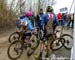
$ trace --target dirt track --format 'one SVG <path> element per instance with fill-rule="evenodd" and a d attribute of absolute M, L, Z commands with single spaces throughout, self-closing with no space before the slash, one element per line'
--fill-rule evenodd
<path fill-rule="evenodd" d="M 8 38 L 10 34 L 11 33 L 7 33 L 8 35 L 8 36 L 5 34 L 4 34 L 1 35 L 0 40 L 0 60 L 10 60 L 7 55 L 7 51 L 8 47 L 10 44 L 9 42 L 8 44 Z M 24 49 L 24 51 L 21 58 L 17 60 L 31 60 L 32 59 L 33 60 L 32 56 L 31 58 L 30 58 L 26 56 L 26 51 Z M 3 38 L 2 35 L 4 36 Z"/>
<path fill-rule="evenodd" d="M 7 32 L 9 33 L 2 34 L 0 37 L 0 60 L 10 60 L 7 55 L 7 49 L 9 45 L 8 40 L 8 36 L 13 32 Z M 70 54 L 71 54 L 70 50 L 63 49 L 65 48 L 64 47 L 58 51 L 54 51 L 53 54 L 55 54 L 57 56 L 61 56 L 70 58 Z M 22 55 L 18 60 L 34 60 L 33 56 L 29 57 L 26 56 L 26 52 L 25 49 Z M 66 32 L 67 34 L 69 32 L 69 34 L 72 34 L 71 31 L 66 31 L 64 33 Z M 39 49 L 34 53 L 35 55 L 38 51 L 39 54 Z"/>

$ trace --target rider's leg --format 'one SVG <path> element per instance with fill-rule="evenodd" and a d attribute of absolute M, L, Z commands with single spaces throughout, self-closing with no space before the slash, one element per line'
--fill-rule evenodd
<path fill-rule="evenodd" d="M 28 46 L 32 46 L 31 45 L 30 42 L 31 44 L 30 40 L 31 36 L 31 32 L 27 32 L 25 33 L 24 34 L 24 40 Z"/>
<path fill-rule="evenodd" d="M 50 45 L 52 41 L 52 37 L 48 37 L 47 42 L 47 48 L 46 52 L 47 50 L 46 57 L 49 57 L 51 55 L 52 51 L 51 49 L 50 51 Z"/>
<path fill-rule="evenodd" d="M 39 56 L 42 57 L 42 53 L 43 53 L 44 46 L 43 42 L 41 42 L 40 47 L 40 52 Z"/>
<path fill-rule="evenodd" d="M 35 58 L 38 59 L 42 59 L 42 55 L 44 46 L 42 41 L 41 40 L 40 47 L 40 51 L 39 55 L 35 55 Z"/>

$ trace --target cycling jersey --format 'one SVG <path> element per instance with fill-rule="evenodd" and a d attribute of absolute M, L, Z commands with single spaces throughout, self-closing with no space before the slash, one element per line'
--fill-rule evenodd
<path fill-rule="evenodd" d="M 43 25 L 43 23 L 44 19 L 43 21 L 44 14 L 41 14 L 37 15 L 37 20 L 39 28 L 42 29 Z"/>
<path fill-rule="evenodd" d="M 21 20 L 25 18 L 25 16 L 19 16 L 17 20 L 16 21 L 16 26 L 20 25 L 19 24 L 19 18 Z"/>
<path fill-rule="evenodd" d="M 20 16 L 19 18 L 21 21 L 21 25 L 22 23 L 22 22 L 26 24 L 28 29 L 31 31 L 33 30 L 33 27 L 30 20 L 26 17 L 24 16 Z M 19 23 L 18 22 L 20 21 L 16 20 L 16 24 L 18 27 Z"/>
<path fill-rule="evenodd" d="M 43 35 L 46 35 L 48 31 L 46 30 L 48 30 L 47 27 L 46 27 L 49 20 L 49 15 L 48 14 L 50 13 L 46 13 L 43 18 L 43 24 L 45 27 L 45 32 L 44 30 L 45 34 Z M 53 32 L 58 24 L 59 26 L 59 23 L 55 14 L 53 13 L 52 12 L 53 16 L 53 24 L 52 26 Z M 51 30 L 50 29 L 50 31 L 51 31 Z"/>
<path fill-rule="evenodd" d="M 27 28 L 32 31 L 33 29 L 33 27 L 31 22 L 26 16 L 23 20 L 26 24 L 27 22 Z"/>
<path fill-rule="evenodd" d="M 43 23 L 45 25 L 47 25 L 48 21 L 48 14 L 50 13 L 48 13 L 44 15 L 43 20 L 44 20 Z M 54 17 L 53 21 L 53 25 L 59 25 L 59 23 L 55 14 L 53 12 Z"/>

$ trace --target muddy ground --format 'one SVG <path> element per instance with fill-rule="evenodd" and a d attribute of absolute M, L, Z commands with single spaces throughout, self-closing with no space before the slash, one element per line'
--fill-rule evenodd
<path fill-rule="evenodd" d="M 11 44 L 8 42 L 8 38 L 11 33 L 15 31 L 9 31 L 2 34 L 1 32 L 0 37 L 0 60 L 12 60 L 8 58 L 7 53 L 8 46 Z M 65 57 L 70 58 L 67 60 L 70 60 L 71 50 L 68 50 L 63 47 L 62 49 L 61 47 L 61 49 L 57 51 L 53 51 L 52 55 L 53 55 L 61 57 Z M 31 57 L 27 57 L 25 48 L 23 52 L 23 53 L 19 59 L 16 60 L 35 60 L 34 57 L 35 54 L 38 53 L 39 53 L 39 47 Z M 63 33 L 67 33 L 72 35 L 72 30 L 70 29 L 68 30 L 64 30 Z M 62 60 L 64 59 L 59 59 Z"/>

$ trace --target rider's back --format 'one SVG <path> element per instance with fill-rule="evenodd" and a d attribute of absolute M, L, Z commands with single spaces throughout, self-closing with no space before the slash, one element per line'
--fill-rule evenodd
<path fill-rule="evenodd" d="M 29 30 L 33 30 L 33 26 L 30 20 L 26 17 L 22 20 L 25 22 L 27 22 L 27 26 Z"/>
<path fill-rule="evenodd" d="M 53 13 L 48 13 L 48 21 L 46 26 L 47 34 L 52 33 L 53 33 L 53 27 L 54 15 Z"/>

